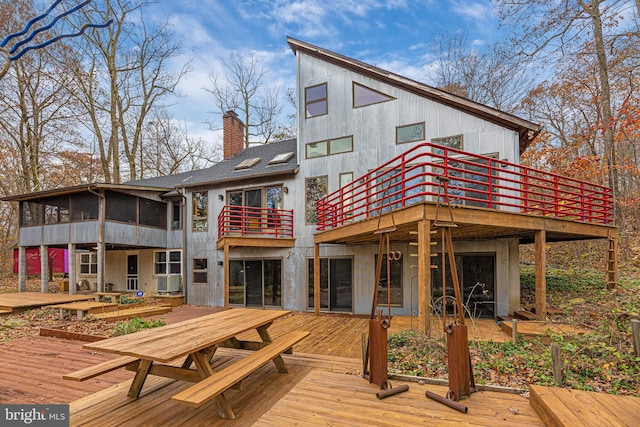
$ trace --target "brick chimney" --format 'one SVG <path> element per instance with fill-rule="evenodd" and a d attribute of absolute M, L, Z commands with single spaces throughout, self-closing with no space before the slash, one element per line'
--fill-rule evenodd
<path fill-rule="evenodd" d="M 233 111 L 227 111 L 223 117 L 223 149 L 224 159 L 228 159 L 244 149 L 244 138 L 245 124 L 239 119 L 237 114 Z"/>

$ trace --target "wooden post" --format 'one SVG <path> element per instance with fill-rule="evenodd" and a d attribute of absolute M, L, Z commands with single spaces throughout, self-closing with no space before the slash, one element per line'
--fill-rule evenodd
<path fill-rule="evenodd" d="M 320 245 L 314 242 L 314 312 L 316 316 L 320 314 L 320 253 Z"/>
<path fill-rule="evenodd" d="M 546 270 L 546 255 L 545 251 L 546 243 L 546 230 L 539 230 L 535 232 L 535 302 L 536 316 L 541 319 L 546 319 L 546 280 L 545 276 Z"/>
<path fill-rule="evenodd" d="M 518 320 L 514 318 L 513 320 L 512 318 L 512 340 L 513 344 L 517 344 L 518 334 L 517 328 Z"/>
<path fill-rule="evenodd" d="M 632 332 L 633 344 L 635 355 L 636 357 L 640 357 L 640 320 L 635 320 L 635 319 L 631 321 L 632 328 Z"/>
<path fill-rule="evenodd" d="M 431 311 L 431 246 L 430 220 L 421 220 L 418 224 L 418 307 L 419 331 L 426 333 L 430 329 Z"/>
<path fill-rule="evenodd" d="M 563 382 L 562 367 L 562 362 L 559 345 L 552 343 L 551 346 L 552 366 L 552 370 L 554 381 L 557 386 L 562 386 Z"/>

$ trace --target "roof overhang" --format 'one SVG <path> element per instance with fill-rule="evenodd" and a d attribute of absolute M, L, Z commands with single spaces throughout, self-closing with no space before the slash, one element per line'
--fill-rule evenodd
<path fill-rule="evenodd" d="M 0 198 L 0 201 L 22 201 L 76 193 L 87 191 L 112 190 L 117 191 L 144 191 L 158 193 L 165 193 L 171 191 L 171 188 L 150 187 L 121 184 L 94 183 L 90 184 L 87 184 L 42 191 L 9 196 Z"/>
<path fill-rule="evenodd" d="M 518 132 L 520 152 L 522 154 L 542 130 L 542 126 L 510 114 L 470 100 L 385 70 L 365 63 L 327 50 L 302 41 L 287 37 L 288 44 L 294 53 L 301 52 L 366 76 L 449 106 Z"/>
<path fill-rule="evenodd" d="M 299 167 L 297 165 L 286 169 L 279 169 L 278 171 L 252 174 L 249 175 L 245 174 L 236 176 L 227 176 L 217 179 L 197 182 L 189 184 L 179 185 L 178 188 L 191 188 L 215 185 L 230 183 L 241 181 L 245 181 L 248 179 L 252 179 L 271 178 L 280 176 L 295 175 L 299 171 Z"/>

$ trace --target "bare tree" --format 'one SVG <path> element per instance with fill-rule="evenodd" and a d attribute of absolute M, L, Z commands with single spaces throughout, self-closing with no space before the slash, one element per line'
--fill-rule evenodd
<path fill-rule="evenodd" d="M 180 123 L 176 123 L 165 109 L 152 110 L 151 118 L 144 129 L 145 137 L 141 146 L 146 148 L 140 151 L 140 172 L 143 177 L 158 176 L 177 173 L 207 167 L 222 158 L 221 146 L 206 142 L 201 138 L 194 138 L 188 135 L 187 125 Z"/>
<path fill-rule="evenodd" d="M 509 54 L 499 45 L 495 45 L 484 47 L 472 45 L 466 33 L 456 32 L 448 32 L 435 37 L 431 47 L 432 52 L 435 57 L 435 70 L 433 75 L 426 76 L 438 87 L 477 102 L 505 111 L 515 113 L 522 100 L 533 87 L 533 79 L 530 71 L 517 62 L 517 58 Z"/>
<path fill-rule="evenodd" d="M 222 60 L 226 72 L 224 76 L 214 73 L 210 74 L 211 87 L 204 89 L 214 96 L 215 105 L 217 109 L 214 113 L 222 115 L 230 110 L 237 111 L 245 124 L 245 147 L 249 147 L 250 142 L 259 142 L 268 143 L 276 139 L 279 134 L 278 119 L 282 109 L 279 103 L 279 88 L 267 86 L 264 79 L 266 73 L 256 56 L 252 54 L 245 58 L 241 57 L 239 53 L 233 51 L 228 58 Z M 252 137 L 259 141 L 251 141 Z"/>
<path fill-rule="evenodd" d="M 139 162 L 145 124 L 153 107 L 159 108 L 168 95 L 172 94 L 181 78 L 188 70 L 189 63 L 176 72 L 168 72 L 168 62 L 179 53 L 180 45 L 174 41 L 166 23 L 153 28 L 145 22 L 143 8 L 151 2 L 131 0 L 105 0 L 83 10 L 86 20 L 97 14 L 100 20 L 113 19 L 113 23 L 107 30 L 92 32 L 80 43 L 76 44 L 84 66 L 72 69 L 81 89 L 76 95 L 87 115 L 87 130 L 92 134 L 98 149 L 105 181 L 116 183 L 123 181 L 121 160 L 125 162 L 130 180 L 142 177 Z"/>

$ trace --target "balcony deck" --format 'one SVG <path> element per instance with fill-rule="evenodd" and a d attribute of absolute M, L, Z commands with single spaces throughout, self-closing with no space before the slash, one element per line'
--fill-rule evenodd
<path fill-rule="evenodd" d="M 611 190 L 606 187 L 488 157 L 424 142 L 318 201 L 318 232 L 315 239 L 316 243 L 366 243 L 378 239 L 370 234 L 378 228 L 388 227 L 393 221 L 398 229 L 393 238 L 400 241 L 413 241 L 417 222 L 424 219 L 434 221 L 448 219 L 448 213 L 441 207 L 438 217 L 437 203 L 448 201 L 454 213 L 454 220 L 458 226 L 452 233 L 454 239 L 483 239 L 518 236 L 524 242 L 532 242 L 536 231 L 545 229 L 548 241 L 575 240 L 607 237 L 613 226 L 613 203 Z"/>
<path fill-rule="evenodd" d="M 293 247 L 295 243 L 294 235 L 293 210 L 287 210 L 271 208 L 260 208 L 245 206 L 232 206 L 228 205 L 223 207 L 218 217 L 218 235 L 217 248 L 222 249 L 226 247 Z"/>

